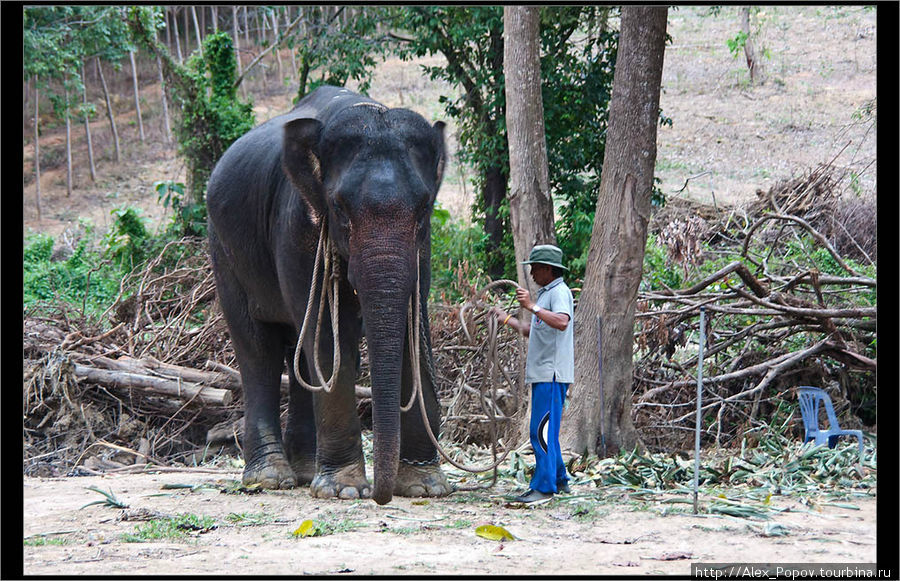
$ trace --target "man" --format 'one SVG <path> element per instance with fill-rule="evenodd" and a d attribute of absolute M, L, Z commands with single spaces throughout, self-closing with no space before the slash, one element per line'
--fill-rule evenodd
<path fill-rule="evenodd" d="M 535 471 L 527 492 L 515 498 L 516 502 L 533 504 L 549 501 L 558 491 L 569 492 L 568 479 L 559 444 L 560 421 L 568 386 L 574 379 L 573 296 L 563 279 L 564 272 L 568 270 L 562 263 L 562 251 L 554 245 L 536 245 L 524 263 L 530 266 L 531 277 L 540 287 L 535 302 L 525 288 L 516 289 L 516 298 L 522 308 L 533 313 L 530 321 L 520 321 L 497 307 L 492 309 L 502 323 L 510 326 L 529 338 L 526 362 L 526 382 L 532 384 L 532 405 L 530 427 L 530 438 L 535 456 Z"/>

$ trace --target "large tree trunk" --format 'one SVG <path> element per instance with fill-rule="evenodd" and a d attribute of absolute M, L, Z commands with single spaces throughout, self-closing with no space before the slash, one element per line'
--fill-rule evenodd
<path fill-rule="evenodd" d="M 622 7 L 621 28 L 610 108 L 608 134 L 600 187 L 583 288 L 576 316 L 579 330 L 576 334 L 576 378 L 572 389 L 570 406 L 562 422 L 561 441 L 562 447 L 578 454 L 587 452 L 607 456 L 641 445 L 631 419 L 632 359 L 635 300 L 641 278 L 655 162 L 660 89 L 665 43 L 667 8 L 630 5 Z M 598 315 L 602 323 L 601 343 L 602 379 L 598 359 Z M 598 434 L 605 446 L 597 446 Z"/>
<path fill-rule="evenodd" d="M 509 204 L 519 285 L 530 289 L 533 295 L 538 289 L 526 274 L 522 264 L 535 244 L 555 243 L 553 207 L 549 189 L 548 163 L 541 91 L 540 60 L 540 27 L 538 6 L 504 6 L 504 64 L 507 132 L 509 145 L 510 183 Z"/>
<path fill-rule="evenodd" d="M 120 160 L 121 155 L 120 150 L 120 143 L 111 103 L 108 87 L 102 69 L 102 68 L 99 56 L 96 61 L 96 64 L 104 95 L 108 119 L 110 123 L 114 144 L 114 159 L 117 164 Z"/>

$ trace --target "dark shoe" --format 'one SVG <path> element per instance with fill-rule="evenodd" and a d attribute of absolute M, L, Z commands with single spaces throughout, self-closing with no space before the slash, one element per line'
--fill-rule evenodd
<path fill-rule="evenodd" d="M 565 482 L 557 484 L 558 492 L 561 493 L 570 494 L 571 490 L 569 486 L 568 481 Z"/>
<path fill-rule="evenodd" d="M 547 502 L 553 498 L 553 493 L 543 493 L 533 489 L 529 489 L 527 493 L 521 495 L 515 498 L 513 502 L 536 505 L 537 504 L 541 504 Z"/>

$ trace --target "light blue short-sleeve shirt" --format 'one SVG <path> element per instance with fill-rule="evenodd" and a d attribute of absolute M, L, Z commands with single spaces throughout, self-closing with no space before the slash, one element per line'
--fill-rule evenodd
<path fill-rule="evenodd" d="M 562 278 L 561 276 L 538 290 L 536 304 L 543 309 L 558 313 L 566 313 L 571 321 L 563 332 L 551 327 L 534 315 L 532 316 L 526 361 L 526 373 L 525 382 L 530 383 L 538 383 L 554 381 L 561 383 L 574 383 L 574 303 L 571 291 Z"/>

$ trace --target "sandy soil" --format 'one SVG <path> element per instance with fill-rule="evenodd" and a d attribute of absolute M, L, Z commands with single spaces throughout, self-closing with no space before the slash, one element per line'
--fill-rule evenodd
<path fill-rule="evenodd" d="M 772 506 L 785 510 L 765 520 L 691 514 L 690 505 L 634 500 L 621 488 L 595 488 L 592 483 L 572 486 L 572 496 L 557 498 L 542 506 L 526 508 L 508 504 L 503 497 L 514 492 L 500 486 L 485 492 L 459 492 L 444 499 L 419 500 L 399 497 L 381 508 L 372 501 L 312 500 L 307 489 L 251 494 L 224 494 L 216 488 L 163 490 L 165 484 L 196 485 L 240 478 L 239 472 L 207 473 L 171 473 L 36 479 L 24 479 L 24 573 L 28 575 L 285 575 L 350 573 L 356 575 L 463 574 L 690 575 L 691 563 L 742 562 L 862 563 L 875 561 L 876 515 L 874 497 L 859 497 L 839 504 L 852 504 L 858 511 L 821 502 L 805 504 L 792 497 L 772 497 Z M 185 534 L 185 538 L 126 543 L 121 536 L 148 524 L 142 521 L 119 520 L 124 511 L 98 505 L 81 507 L 102 497 L 85 488 L 92 485 L 112 492 L 129 506 L 130 515 L 144 509 L 172 516 L 188 513 L 215 519 L 215 529 Z M 291 534 L 307 519 L 332 523 L 337 533 L 300 539 Z M 517 540 L 500 542 L 477 537 L 474 530 L 483 523 L 503 526 Z"/>

